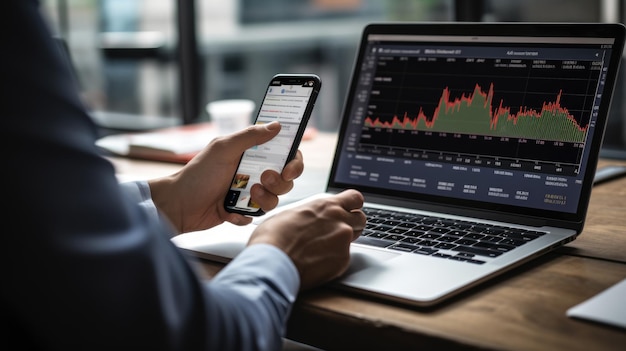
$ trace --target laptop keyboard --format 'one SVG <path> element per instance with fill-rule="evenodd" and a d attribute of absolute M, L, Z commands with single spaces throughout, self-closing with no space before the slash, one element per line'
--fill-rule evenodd
<path fill-rule="evenodd" d="M 495 258 L 545 234 L 544 232 L 505 227 L 475 222 L 430 216 L 365 207 L 363 210 L 367 216 L 367 223 L 362 235 L 354 242 L 361 244 L 399 251 L 409 252 L 476 264 L 484 264 L 489 259 Z"/>

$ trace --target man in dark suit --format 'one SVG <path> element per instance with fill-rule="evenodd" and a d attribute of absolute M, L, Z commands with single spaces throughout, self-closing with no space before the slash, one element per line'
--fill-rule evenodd
<path fill-rule="evenodd" d="M 213 141 L 177 174 L 147 181 L 118 184 L 113 167 L 95 148 L 96 130 L 73 86 L 71 76 L 40 15 L 35 0 L 5 0 L 0 2 L 0 84 L 4 181 L 3 237 L 1 302 L 4 343 L 18 349 L 71 350 L 236 350 L 279 349 L 290 309 L 298 292 L 328 282 L 346 270 L 349 260 L 349 243 L 361 233 L 365 222 L 362 194 L 352 190 L 276 215 L 257 228 L 246 249 L 211 281 L 202 281 L 170 240 L 172 235 L 209 228 L 226 221 L 245 226 L 252 219 L 224 211 L 222 204 L 238 159 L 245 149 L 272 139 L 281 127 L 276 123 L 251 128 Z M 267 211 L 277 206 L 279 195 L 288 192 L 304 167 L 300 153 L 280 174 L 267 170 L 252 192 L 253 199 Z"/>

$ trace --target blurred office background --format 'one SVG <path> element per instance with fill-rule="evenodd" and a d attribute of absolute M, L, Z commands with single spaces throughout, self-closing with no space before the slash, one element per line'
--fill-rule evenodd
<path fill-rule="evenodd" d="M 362 27 L 372 21 L 507 21 L 624 22 L 624 0 L 277 0 L 41 0 L 42 8 L 53 29 L 67 44 L 84 100 L 92 111 L 97 123 L 105 130 L 139 130 L 209 120 L 204 107 L 210 101 L 233 98 L 250 98 L 259 104 L 269 78 L 276 73 L 314 72 L 322 77 L 323 87 L 310 124 L 321 131 L 336 131 Z M 607 131 L 606 149 L 626 149 L 626 131 L 623 80 L 620 76 Z"/>

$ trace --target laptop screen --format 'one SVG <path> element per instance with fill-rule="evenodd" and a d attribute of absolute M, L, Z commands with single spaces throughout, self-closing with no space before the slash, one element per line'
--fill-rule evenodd
<path fill-rule="evenodd" d="M 453 24 L 377 24 L 368 26 L 364 31 L 347 100 L 329 187 L 342 188 L 357 188 L 367 193 L 429 203 L 471 207 L 475 209 L 502 210 L 515 214 L 580 221 L 586 209 L 616 74 L 623 48 L 622 26 L 583 25 Z"/>

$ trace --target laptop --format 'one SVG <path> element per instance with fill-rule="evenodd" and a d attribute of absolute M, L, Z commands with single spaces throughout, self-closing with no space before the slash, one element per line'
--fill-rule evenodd
<path fill-rule="evenodd" d="M 325 192 L 312 197 L 316 198 L 354 187 L 365 194 L 368 223 L 363 235 L 351 245 L 351 264 L 347 272 L 330 285 L 357 293 L 414 306 L 432 306 L 576 239 L 583 229 L 599 153 L 624 44 L 624 26 L 620 24 L 496 23 L 375 23 L 364 27 L 345 104 L 334 156 Z M 173 239 L 179 247 L 201 257 L 228 263 L 244 246 L 256 223 L 241 228 L 227 223 L 206 231 L 181 235 Z"/>

